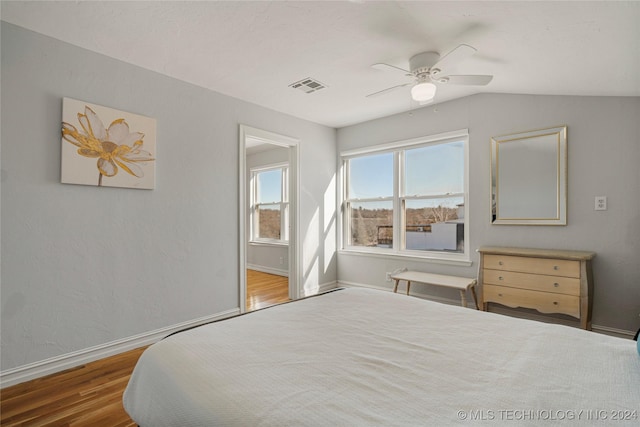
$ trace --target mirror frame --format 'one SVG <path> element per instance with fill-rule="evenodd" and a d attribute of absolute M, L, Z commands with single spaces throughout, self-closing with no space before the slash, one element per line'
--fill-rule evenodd
<path fill-rule="evenodd" d="M 491 142 L 491 223 L 497 225 L 567 225 L 567 126 L 563 126 L 492 137 Z M 510 143 L 509 147 L 513 150 L 513 145 L 525 141 L 529 143 L 552 143 L 556 152 L 555 165 L 544 165 L 557 168 L 557 179 L 553 186 L 546 188 L 550 192 L 555 192 L 556 199 L 555 213 L 549 216 L 519 215 L 513 215 L 509 217 L 500 215 L 500 191 L 499 184 L 501 160 L 500 155 L 500 147 Z M 526 188 L 521 188 L 524 193 Z M 510 164 L 510 168 L 515 167 Z"/>

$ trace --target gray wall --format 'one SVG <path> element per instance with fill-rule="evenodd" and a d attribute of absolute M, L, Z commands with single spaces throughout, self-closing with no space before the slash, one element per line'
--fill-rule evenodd
<path fill-rule="evenodd" d="M 304 288 L 309 289 L 341 279 L 346 282 L 385 286 L 384 273 L 402 267 L 469 276 L 476 275 L 477 254 L 473 251 L 471 268 L 336 254 L 336 131 L 234 99 L 54 40 L 2 22 L 2 82 L 1 307 L 2 371 L 26 365 L 238 307 L 238 123 L 300 139 L 300 223 Z M 640 309 L 640 191 L 639 99 L 502 95 L 478 95 L 338 130 L 337 137 L 339 150 L 465 128 L 470 128 L 470 237 L 472 250 L 484 244 L 591 250 L 599 253 L 594 261 L 595 279 L 594 324 L 629 330 L 637 329 Z M 158 125 L 156 189 L 151 191 L 60 185 L 60 141 L 61 99 L 65 96 L 156 118 Z M 567 227 L 494 226 L 489 224 L 489 140 L 490 136 L 560 124 L 569 126 L 569 210 Z M 595 195 L 608 195 L 609 210 L 600 213 L 592 210 Z M 442 297 L 456 298 L 442 290 Z"/>
<path fill-rule="evenodd" d="M 1 106 L 2 170 L 1 219 L 2 235 L 1 298 L 2 371 L 100 345 L 239 307 L 238 204 L 238 128 L 240 123 L 300 139 L 301 176 L 300 225 L 302 241 L 314 241 L 317 245 L 303 245 L 304 284 L 333 282 L 336 278 L 336 260 L 332 248 L 325 257 L 325 242 L 331 249 L 336 243 L 322 230 L 325 191 L 335 183 L 335 130 L 266 109 L 115 60 L 2 22 Z M 147 191 L 60 184 L 60 139 L 62 97 L 69 97 L 151 117 L 157 118 L 156 189 Z M 319 261 L 325 268 L 314 268 Z"/>
<path fill-rule="evenodd" d="M 390 284 L 385 282 L 385 273 L 403 267 L 438 273 L 475 277 L 477 273 L 478 247 L 486 245 L 586 250 L 598 253 L 593 263 L 595 282 L 593 320 L 595 325 L 632 331 L 640 327 L 640 190 L 640 97 L 584 97 L 481 94 L 349 127 L 338 130 L 338 151 L 465 128 L 469 128 L 470 142 L 469 234 L 473 265 L 466 267 L 338 253 L 340 282 L 366 284 L 389 288 Z M 562 125 L 568 125 L 568 226 L 499 226 L 490 224 L 490 140 L 492 136 Z M 594 211 L 594 196 L 608 196 L 608 211 Z M 455 291 L 432 289 L 426 291 L 438 297 L 456 299 Z"/>

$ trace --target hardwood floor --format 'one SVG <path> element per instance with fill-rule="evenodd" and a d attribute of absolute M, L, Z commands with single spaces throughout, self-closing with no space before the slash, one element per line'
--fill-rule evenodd
<path fill-rule="evenodd" d="M 67 426 L 71 427 L 86 426 L 127 427 L 136 425 L 127 415 L 122 405 L 122 394 L 138 359 L 145 348 L 140 348 L 44 377 L 2 389 L 0 393 L 0 425 L 4 427 L 19 426 Z M 288 278 L 255 271 L 247 270 L 247 294 L 246 307 L 249 311 L 288 301 Z"/>
<path fill-rule="evenodd" d="M 288 278 L 283 276 L 274 275 L 253 270 L 247 270 L 247 276 L 246 309 L 249 311 L 289 301 L 288 288 Z"/>
<path fill-rule="evenodd" d="M 2 389 L 0 393 L 0 426 L 94 426 L 127 427 L 136 425 L 125 412 L 122 403 L 122 394 L 137 361 L 144 348 L 140 348 L 44 377 Z"/>

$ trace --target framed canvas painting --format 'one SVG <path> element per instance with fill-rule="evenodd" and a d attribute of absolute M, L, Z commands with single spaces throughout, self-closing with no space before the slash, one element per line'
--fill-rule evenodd
<path fill-rule="evenodd" d="M 63 98 L 62 125 L 61 183 L 143 189 L 153 189 L 155 185 L 156 129 L 155 119 L 69 98 Z"/>

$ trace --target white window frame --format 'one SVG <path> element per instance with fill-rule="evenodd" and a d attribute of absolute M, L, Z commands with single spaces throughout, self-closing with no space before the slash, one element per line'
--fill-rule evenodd
<path fill-rule="evenodd" d="M 288 186 L 289 180 L 289 165 L 287 161 L 282 163 L 272 164 L 256 167 L 250 169 L 250 243 L 270 244 L 279 245 L 288 245 L 289 239 L 289 190 Z M 281 202 L 261 203 L 257 200 L 259 192 L 259 181 L 257 178 L 260 173 L 269 172 L 269 171 L 282 170 L 281 187 Z M 279 206 L 280 210 L 280 239 L 259 237 L 259 216 L 257 213 L 261 206 Z"/>
<path fill-rule="evenodd" d="M 347 254 L 373 256 L 388 258 L 415 258 L 428 261 L 451 264 L 470 265 L 469 212 L 470 208 L 469 193 L 469 161 L 469 137 L 467 128 L 460 130 L 387 143 L 340 152 L 341 164 L 339 193 L 340 213 L 339 217 L 340 241 L 340 253 Z M 464 197 L 464 247 L 462 253 L 447 252 L 432 250 L 410 250 L 404 249 L 405 245 L 403 229 L 404 225 L 403 207 L 406 200 L 421 199 L 425 198 L 404 195 L 404 184 L 403 179 L 404 151 L 425 146 L 454 142 L 463 142 L 464 150 L 464 164 L 463 193 L 448 196 Z M 349 159 L 385 152 L 394 152 L 393 191 L 393 248 L 350 246 L 351 222 L 349 218 L 348 205 L 355 202 L 380 201 L 384 199 L 348 199 L 349 178 L 348 163 Z"/>

